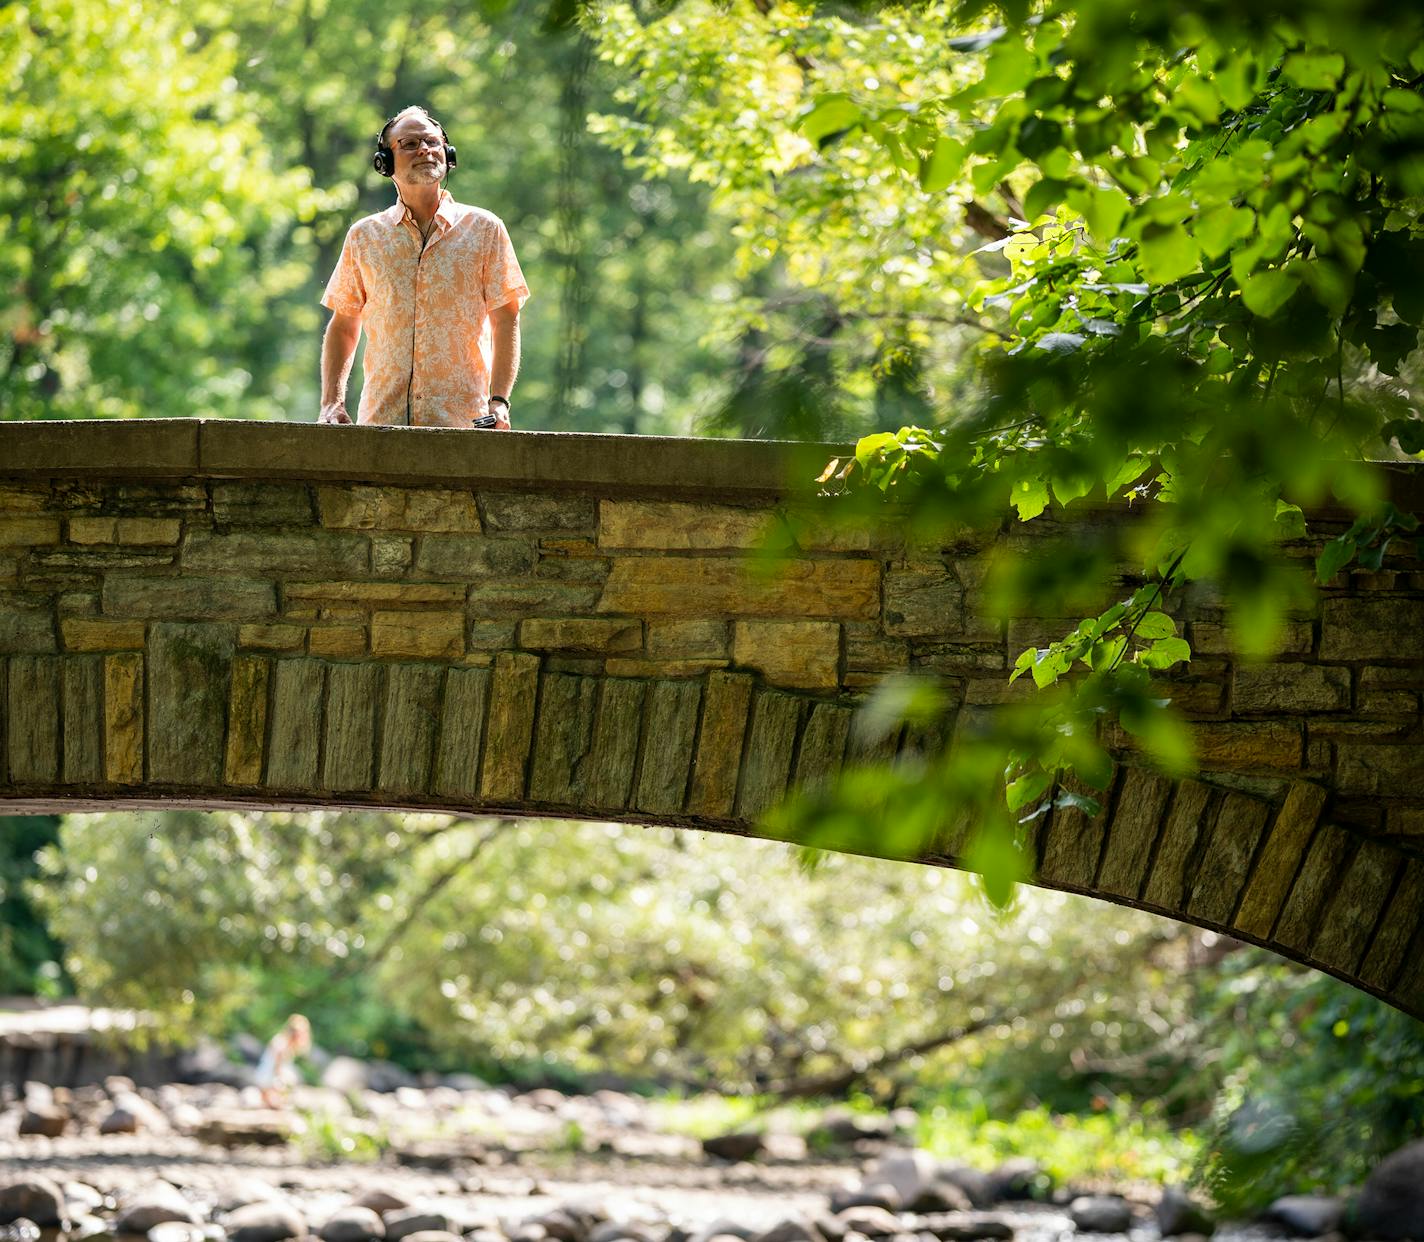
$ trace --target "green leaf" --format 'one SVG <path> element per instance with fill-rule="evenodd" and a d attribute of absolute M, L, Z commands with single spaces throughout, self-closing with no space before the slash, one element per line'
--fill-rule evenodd
<path fill-rule="evenodd" d="M 1300 507 L 1283 500 L 1277 500 L 1274 519 L 1279 537 L 1286 539 L 1299 539 L 1305 537 L 1305 517 Z"/>
<path fill-rule="evenodd" d="M 1040 797 L 1047 789 L 1051 781 L 1051 775 L 1039 769 L 1021 776 L 1007 785 L 1005 793 L 1006 802 L 1010 810 L 1016 811 Z"/>
<path fill-rule="evenodd" d="M 1135 627 L 1135 636 L 1142 640 L 1152 640 L 1173 637 L 1176 633 L 1176 627 L 1171 617 L 1162 612 L 1152 611 L 1143 615 Z"/>
<path fill-rule="evenodd" d="M 1297 284 L 1298 276 L 1292 268 L 1261 270 L 1246 278 L 1241 287 L 1242 299 L 1252 313 L 1263 318 L 1269 318 L 1281 309 L 1290 298 Z"/>
<path fill-rule="evenodd" d="M 1099 242 L 1105 244 L 1117 237 L 1130 208 L 1130 202 L 1125 193 L 1116 187 L 1083 186 L 1072 189 L 1067 194 L 1068 205 L 1083 217 L 1090 234 Z"/>
<path fill-rule="evenodd" d="M 1181 661 L 1185 661 L 1191 659 L 1191 646 L 1186 640 L 1178 637 L 1170 637 L 1157 640 L 1144 652 L 1139 655 L 1137 662 L 1147 669 L 1163 670 Z"/>
<path fill-rule="evenodd" d="M 859 125 L 863 118 L 863 110 L 844 93 L 835 93 L 823 96 L 798 120 L 798 127 L 807 138 L 819 145 L 828 137 Z"/>
<path fill-rule="evenodd" d="M 941 134 L 936 139 L 930 154 L 920 163 L 919 178 L 921 189 L 928 193 L 937 193 L 950 185 L 962 167 L 965 154 L 965 143 Z"/>
<path fill-rule="evenodd" d="M 1316 580 L 1323 585 L 1330 582 L 1342 568 L 1352 560 L 1356 553 L 1355 539 L 1348 534 L 1336 537 L 1326 544 L 1316 561 Z"/>
<path fill-rule="evenodd" d="M 1027 879 L 1029 874 L 1024 856 L 1015 843 L 1011 832 L 1002 824 L 984 825 L 974 836 L 964 854 L 962 861 L 965 868 L 981 876 L 986 896 L 995 906 L 1002 909 L 1011 903 L 1016 884 Z"/>
<path fill-rule="evenodd" d="M 1068 188 L 1066 182 L 1050 178 L 1043 178 L 1030 187 L 1023 201 L 1025 213 L 1029 221 L 1033 221 L 1046 214 L 1048 210 L 1063 200 Z"/>
<path fill-rule="evenodd" d="M 1285 59 L 1282 66 L 1282 73 L 1295 84 L 1308 90 L 1333 90 L 1344 71 L 1344 58 L 1339 53 L 1314 51 L 1306 52 L 1292 52 Z"/>
<path fill-rule="evenodd" d="M 1225 203 L 1203 212 L 1193 223 L 1193 233 L 1205 254 L 1210 258 L 1215 258 L 1225 253 L 1238 242 L 1251 235 L 1255 225 L 1255 213 L 1248 208 Z"/>
<path fill-rule="evenodd" d="M 1049 504 L 1049 487 L 1042 477 L 1019 478 L 1015 481 L 1011 495 L 1011 502 L 1018 512 L 1020 520 L 1027 521 L 1040 515 Z"/>
<path fill-rule="evenodd" d="M 1179 224 L 1166 225 L 1150 224 L 1143 227 L 1140 242 L 1140 253 L 1143 272 L 1152 283 L 1162 285 L 1171 283 L 1197 270 L 1200 257 L 1199 247 L 1189 233 Z"/>
<path fill-rule="evenodd" d="M 1094 818 L 1101 814 L 1103 808 L 1100 801 L 1089 796 L 1065 789 L 1060 789 L 1053 801 L 1053 805 L 1057 808 L 1077 811 L 1090 818 Z"/>
<path fill-rule="evenodd" d="M 1109 499 L 1126 485 L 1135 481 L 1151 466 L 1150 460 L 1145 456 L 1133 454 L 1127 457 L 1104 477 Z"/>

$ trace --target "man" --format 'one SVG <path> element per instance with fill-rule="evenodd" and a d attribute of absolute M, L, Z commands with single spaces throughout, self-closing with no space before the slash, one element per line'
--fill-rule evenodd
<path fill-rule="evenodd" d="M 320 423 L 346 424 L 352 421 L 345 407 L 345 390 L 360 332 L 365 328 L 364 382 L 357 422 L 364 424 L 465 427 L 491 413 L 498 429 L 510 429 L 510 398 L 520 357 L 519 312 L 529 293 L 504 224 L 491 212 L 456 202 L 440 183 L 457 160 L 441 126 L 420 107 L 409 107 L 392 118 L 378 135 L 374 167 L 394 180 L 399 201 L 391 208 L 360 220 L 351 228 L 321 303 L 333 311 L 322 345 Z"/>

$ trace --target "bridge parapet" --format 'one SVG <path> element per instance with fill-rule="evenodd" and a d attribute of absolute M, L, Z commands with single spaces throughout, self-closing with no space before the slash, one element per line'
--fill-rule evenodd
<path fill-rule="evenodd" d="M 844 529 L 789 487 L 825 459 L 785 444 L 159 421 L 0 426 L 0 804 L 33 809 L 123 804 L 396 806 L 619 819 L 746 832 L 789 787 L 824 779 L 868 749 L 851 727 L 855 703 L 887 672 L 935 675 L 958 710 L 943 731 L 965 729 L 1026 687 L 1006 682 L 1017 652 L 1067 628 L 1050 616 L 1001 624 L 975 606 L 995 531 L 916 544 L 897 532 Z M 1160 911 L 1269 945 L 1424 1013 L 1424 571 L 1404 556 L 1327 589 L 1316 612 L 1293 620 L 1283 656 L 1271 665 L 1238 662 L 1226 645 L 1220 601 L 1198 592 L 1177 616 L 1197 655 L 1173 692 L 1192 720 L 1203 771 L 1197 780 L 1173 783 L 1137 765 L 1125 749 L 1104 818 L 1091 823 L 1068 812 L 1039 827 L 1039 882 Z M 942 747 L 948 733 L 911 731 L 876 742 L 875 755 Z"/>

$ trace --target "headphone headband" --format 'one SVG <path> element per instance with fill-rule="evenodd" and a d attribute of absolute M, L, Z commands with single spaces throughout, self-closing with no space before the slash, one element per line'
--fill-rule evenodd
<path fill-rule="evenodd" d="M 376 137 L 376 148 L 372 160 L 372 167 L 382 176 L 393 177 L 395 166 L 394 152 L 387 142 L 387 135 L 390 127 L 402 113 L 397 113 L 386 120 Z M 440 131 L 445 154 L 447 174 L 457 166 L 457 150 L 449 141 L 442 124 L 423 109 L 418 109 L 431 123 L 435 124 Z"/>

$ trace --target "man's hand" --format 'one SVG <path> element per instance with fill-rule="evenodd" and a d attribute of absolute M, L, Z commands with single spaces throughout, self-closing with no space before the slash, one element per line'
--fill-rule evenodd
<path fill-rule="evenodd" d="M 326 404 L 322 406 L 318 421 L 322 424 L 333 425 L 350 425 L 352 421 L 345 407 L 344 400 Z"/>
<path fill-rule="evenodd" d="M 496 404 L 490 406 L 496 420 L 494 429 L 505 431 L 511 430 L 510 414 L 508 408 L 502 405 Z"/>

